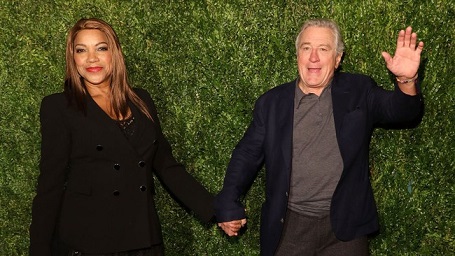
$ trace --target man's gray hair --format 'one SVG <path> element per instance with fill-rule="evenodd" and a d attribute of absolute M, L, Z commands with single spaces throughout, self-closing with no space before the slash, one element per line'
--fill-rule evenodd
<path fill-rule="evenodd" d="M 307 20 L 302 26 L 300 31 L 297 37 L 295 42 L 296 52 L 298 55 L 299 48 L 300 38 L 306 28 L 315 26 L 318 27 L 327 28 L 331 29 L 335 39 L 336 50 L 337 54 L 342 54 L 344 50 L 344 45 L 339 27 L 338 27 L 337 23 L 331 20 L 327 19 L 310 19 L 312 20 Z"/>

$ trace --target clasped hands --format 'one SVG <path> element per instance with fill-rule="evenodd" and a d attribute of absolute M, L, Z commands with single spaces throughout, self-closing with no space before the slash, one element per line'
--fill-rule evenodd
<path fill-rule="evenodd" d="M 241 228 L 245 226 L 246 222 L 247 222 L 245 218 L 244 219 L 238 220 L 233 220 L 231 221 L 218 223 L 218 226 L 229 236 L 238 236 L 238 233 Z"/>

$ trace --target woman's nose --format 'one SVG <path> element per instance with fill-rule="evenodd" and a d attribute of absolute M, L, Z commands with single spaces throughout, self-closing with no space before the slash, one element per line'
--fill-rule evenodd
<path fill-rule="evenodd" d="M 89 52 L 88 58 L 88 62 L 95 62 L 99 60 L 97 56 L 96 52 Z"/>

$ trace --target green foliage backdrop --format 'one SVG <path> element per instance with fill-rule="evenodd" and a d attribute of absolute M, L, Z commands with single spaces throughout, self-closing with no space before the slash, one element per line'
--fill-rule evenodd
<path fill-rule="evenodd" d="M 382 50 L 393 52 L 398 31 L 410 24 L 425 43 L 421 74 L 424 78 L 422 90 L 426 100 L 426 111 L 422 124 L 415 130 L 377 130 L 372 141 L 371 167 L 372 178 L 381 219 L 381 233 L 371 240 L 371 255 L 455 255 L 454 179 L 455 111 L 454 64 L 455 2 L 448 0 L 420 0 L 414 1 L 392 0 L 337 1 L 259 0 L 196 0 L 192 1 L 140 0 L 72 0 L 0 0 L 0 255 L 27 255 L 30 211 L 38 170 L 40 135 L 38 117 L 39 103 L 43 96 L 62 90 L 66 31 L 81 17 L 98 17 L 110 22 L 119 34 L 125 54 L 132 84 L 149 90 L 158 105 L 165 133 L 173 146 L 176 157 L 213 193 L 219 192 L 231 151 L 249 123 L 254 100 L 267 89 L 296 78 L 294 39 L 304 20 L 317 17 L 331 18 L 339 22 L 347 45 L 343 71 L 369 74 L 385 88 L 392 88 L 392 81 L 380 54 Z M 248 230 L 239 238 L 227 238 L 214 226 L 204 226 L 174 202 L 160 186 L 157 198 L 168 255 L 259 255 L 259 211 L 263 196 L 263 174 L 261 174 L 244 200 L 249 212 Z"/>

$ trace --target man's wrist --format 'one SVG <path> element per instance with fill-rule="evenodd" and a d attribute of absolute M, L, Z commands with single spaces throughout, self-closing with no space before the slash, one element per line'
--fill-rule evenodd
<path fill-rule="evenodd" d="M 413 82 L 416 80 L 417 80 L 418 76 L 418 72 L 414 77 L 410 78 L 402 77 L 396 77 L 397 82 L 401 84 L 405 84 Z"/>

